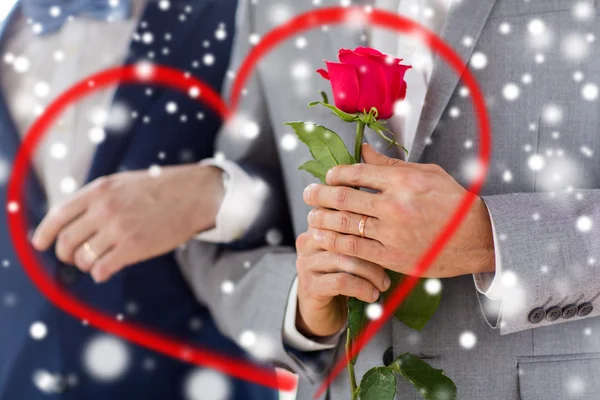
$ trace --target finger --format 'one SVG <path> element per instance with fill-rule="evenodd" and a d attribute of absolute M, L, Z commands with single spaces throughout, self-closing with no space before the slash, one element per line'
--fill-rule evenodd
<path fill-rule="evenodd" d="M 35 231 L 32 240 L 32 245 L 39 251 L 44 251 L 48 249 L 63 229 L 66 226 L 86 211 L 88 204 L 88 197 L 86 191 L 80 191 L 65 203 L 52 209 L 45 217 Z"/>
<path fill-rule="evenodd" d="M 311 184 L 305 190 L 303 195 L 305 203 L 314 207 L 326 208 L 353 212 L 359 214 L 374 216 L 377 211 L 373 204 L 376 194 L 374 194 L 346 187 L 333 187 L 315 184 Z"/>
<path fill-rule="evenodd" d="M 349 297 L 354 297 L 362 301 L 370 303 L 376 301 L 379 297 L 379 290 L 369 282 L 367 280 L 345 273 L 333 273 L 331 274 L 323 274 L 315 280 L 316 292 L 325 297 L 332 297 L 341 295 Z"/>
<path fill-rule="evenodd" d="M 327 184 L 334 186 L 338 186 L 361 187 L 373 189 L 380 191 L 384 191 L 389 185 L 391 174 L 395 173 L 395 170 L 384 166 L 359 163 L 352 165 L 341 165 L 331 168 L 326 175 Z"/>
<path fill-rule="evenodd" d="M 318 208 L 311 210 L 307 217 L 310 228 L 329 230 L 357 236 L 361 236 L 359 227 L 364 216 L 355 213 Z M 377 239 L 382 225 L 380 220 L 374 217 L 367 217 L 364 226 L 364 237 Z"/>
<path fill-rule="evenodd" d="M 118 246 L 115 246 L 98 259 L 92 266 L 90 273 L 95 282 L 102 283 L 107 281 L 115 274 L 127 266 L 123 256 L 126 252 Z"/>
<path fill-rule="evenodd" d="M 352 235 L 345 235 L 333 231 L 323 230 L 315 230 L 315 242 L 323 249 L 329 251 L 356 257 L 372 262 L 377 264 L 382 258 L 385 248 L 380 242 L 372 239 L 363 238 Z"/>
<path fill-rule="evenodd" d="M 70 264 L 74 264 L 74 254 L 79 247 L 96 232 L 98 224 L 95 219 L 87 212 L 74 220 L 58 233 L 56 244 L 56 254 L 59 259 L 64 262 Z"/>
<path fill-rule="evenodd" d="M 362 149 L 363 158 L 366 164 L 369 165 L 384 167 L 403 167 L 416 169 L 423 172 L 439 173 L 444 170 L 436 164 L 423 164 L 407 162 L 402 160 L 388 157 L 378 152 L 369 144 L 364 143 Z M 369 187 L 368 185 L 363 187 Z"/>
<path fill-rule="evenodd" d="M 365 279 L 380 291 L 385 292 L 391 286 L 391 281 L 384 268 L 374 263 L 357 258 L 336 253 L 326 251 L 306 257 L 303 261 L 306 265 L 312 265 L 313 272 L 334 273 L 343 272 Z"/>
<path fill-rule="evenodd" d="M 388 157 L 378 152 L 369 144 L 366 143 L 362 145 L 362 156 L 365 163 L 377 166 L 386 166 L 391 167 L 398 166 L 404 164 L 409 164 L 401 160 Z"/>
<path fill-rule="evenodd" d="M 296 248 L 298 255 L 308 255 L 324 251 L 314 240 L 314 230 L 309 227 L 307 231 L 298 236 L 296 240 Z"/>
<path fill-rule="evenodd" d="M 74 258 L 74 263 L 82 272 L 90 272 L 93 265 L 98 260 L 113 247 L 113 242 L 110 236 L 101 231 L 91 237 L 75 251 Z"/>

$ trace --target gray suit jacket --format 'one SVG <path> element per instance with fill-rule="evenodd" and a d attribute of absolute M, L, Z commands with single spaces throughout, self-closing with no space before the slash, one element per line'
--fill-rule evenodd
<path fill-rule="evenodd" d="M 518 278 L 501 303 L 494 304 L 476 291 L 472 275 L 443 280 L 443 304 L 430 322 L 419 334 L 392 319 L 359 356 L 356 368 L 359 376 L 372 366 L 381 364 L 385 351 L 395 356 L 407 351 L 427 357 L 434 366 L 443 369 L 456 382 L 460 399 L 600 399 L 600 299 L 589 316 L 530 323 L 529 314 L 536 307 L 584 303 L 600 292 L 600 165 L 595 158 L 600 152 L 600 99 L 586 100 L 581 92 L 587 83 L 600 83 L 600 48 L 584 39 L 590 33 L 600 39 L 600 19 L 594 7 L 591 20 L 578 20 L 572 11 L 575 0 L 464 0 L 453 7 L 442 35 L 467 62 L 475 51 L 487 56 L 487 67 L 474 71 L 487 98 L 493 131 L 493 161 L 483 195 L 496 227 L 498 252 L 504 269 Z M 302 190 L 315 180 L 297 167 L 310 156 L 303 144 L 294 145 L 293 133 L 283 122 L 308 119 L 332 127 L 351 146 L 354 130 L 322 109 L 307 109 L 305 104 L 318 97 L 318 90 L 330 87 L 313 71 L 323 66 L 323 59 L 335 60 L 338 48 L 368 44 L 368 35 L 361 28 L 331 27 L 303 32 L 308 46 L 299 49 L 292 39 L 280 45 L 261 62 L 248 87 L 240 110 L 261 125 L 260 137 L 250 140 L 225 127 L 218 147 L 229 159 L 281 167 L 296 235 L 305 230 L 308 207 L 302 202 Z M 308 383 L 318 384 L 336 352 L 324 352 L 325 359 L 290 351 L 282 342 L 282 324 L 288 293 L 296 274 L 294 249 L 264 248 L 251 252 L 219 253 L 209 244 L 193 242 L 180 255 L 183 270 L 201 301 L 209 306 L 224 333 L 235 339 L 245 330 L 253 330 L 269 347 L 266 356 L 300 374 Z M 467 187 L 470 161 L 477 155 L 479 140 L 473 108 L 455 73 L 437 59 L 409 162 L 437 163 Z M 240 6 L 236 52 L 231 70 L 235 70 L 249 50 L 249 34 L 265 35 L 279 18 L 309 10 L 311 2 L 261 0 Z M 347 374 L 341 374 L 329 390 L 329 399 L 348 399 Z M 528 25 L 533 18 L 540 18 L 547 28 L 548 40 L 540 44 L 529 34 Z M 419 394 L 405 382 L 399 382 L 399 399 L 420 399 Z M 503 96 L 503 87 L 512 81 L 520 87 L 520 96 L 512 101 Z M 463 332 L 472 332 L 478 340 L 473 349 L 462 348 L 459 339 Z M 564 56 L 578 44 L 590 51 L 582 61 Z M 218 283 L 226 279 L 234 281 L 237 287 L 232 294 L 222 294 Z M 582 216 L 592 219 L 591 230 L 578 230 L 577 220 Z M 313 388 L 303 384 L 299 398 L 309 399 Z M 543 157 L 543 169 L 532 160 L 534 153 Z M 461 114 L 452 118 L 447 110 L 456 106 Z M 509 34 L 500 33 L 500 24 L 510 24 Z M 472 37 L 474 45 L 465 46 L 462 38 Z M 572 77 L 577 70 L 583 74 L 583 82 Z M 524 74 L 531 75 L 531 83 L 521 82 Z M 368 133 L 367 139 L 377 145 L 377 138 Z"/>

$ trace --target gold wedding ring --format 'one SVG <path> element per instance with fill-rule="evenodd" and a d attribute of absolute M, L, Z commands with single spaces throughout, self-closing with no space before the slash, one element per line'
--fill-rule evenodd
<path fill-rule="evenodd" d="M 91 263 L 95 262 L 98 258 L 98 256 L 96 252 L 92 249 L 88 241 L 83 244 L 83 247 L 86 252 L 90 258 L 89 258 Z"/>
<path fill-rule="evenodd" d="M 365 236 L 365 230 L 366 224 L 368 217 L 367 215 L 363 215 L 359 223 L 359 228 L 358 226 L 360 236 L 364 238 Z"/>

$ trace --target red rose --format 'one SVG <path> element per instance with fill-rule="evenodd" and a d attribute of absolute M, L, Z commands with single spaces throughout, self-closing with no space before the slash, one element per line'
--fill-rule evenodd
<path fill-rule="evenodd" d="M 321 69 L 317 71 L 326 79 L 330 80 L 332 88 L 335 106 L 348 113 L 357 113 L 368 112 L 374 106 L 378 111 L 378 119 L 387 119 L 393 115 L 394 105 L 398 100 L 404 99 L 407 87 L 404 78 L 404 74 L 411 66 L 399 64 L 402 60 L 388 56 L 374 49 L 366 47 L 359 47 L 355 50 L 341 49 L 338 56 L 340 63 L 326 62 L 327 70 Z"/>

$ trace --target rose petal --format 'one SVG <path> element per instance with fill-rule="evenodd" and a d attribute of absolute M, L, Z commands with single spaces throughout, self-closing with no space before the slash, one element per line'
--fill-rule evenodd
<path fill-rule="evenodd" d="M 384 54 L 377 50 L 369 47 L 357 47 L 354 51 L 355 53 L 363 55 L 366 55 L 385 56 Z"/>
<path fill-rule="evenodd" d="M 329 75 L 327 71 L 321 68 L 316 71 L 318 73 L 325 79 L 330 80 L 330 79 Z"/>
<path fill-rule="evenodd" d="M 379 110 L 386 103 L 387 97 L 387 87 L 385 74 L 381 65 L 376 61 L 367 56 L 361 55 L 351 51 L 340 51 L 339 56 L 342 63 L 351 65 L 355 67 L 359 85 L 359 97 L 355 107 L 360 111 L 370 112 L 371 107 L 375 107 Z"/>
<path fill-rule="evenodd" d="M 326 62 L 331 84 L 334 99 L 334 103 L 340 110 L 350 113 L 358 112 L 356 106 L 359 96 L 359 82 L 355 68 L 351 65 L 331 62 Z"/>
<path fill-rule="evenodd" d="M 387 112 L 380 112 L 380 119 L 387 119 L 391 114 L 386 118 L 385 115 L 392 113 L 395 103 L 402 98 L 404 98 L 406 93 L 406 84 L 404 81 L 404 76 L 407 70 L 411 68 L 410 66 L 402 65 L 391 65 L 383 67 L 388 87 L 388 97 L 386 103 L 381 107 Z M 401 90 L 404 89 L 404 92 Z"/>

